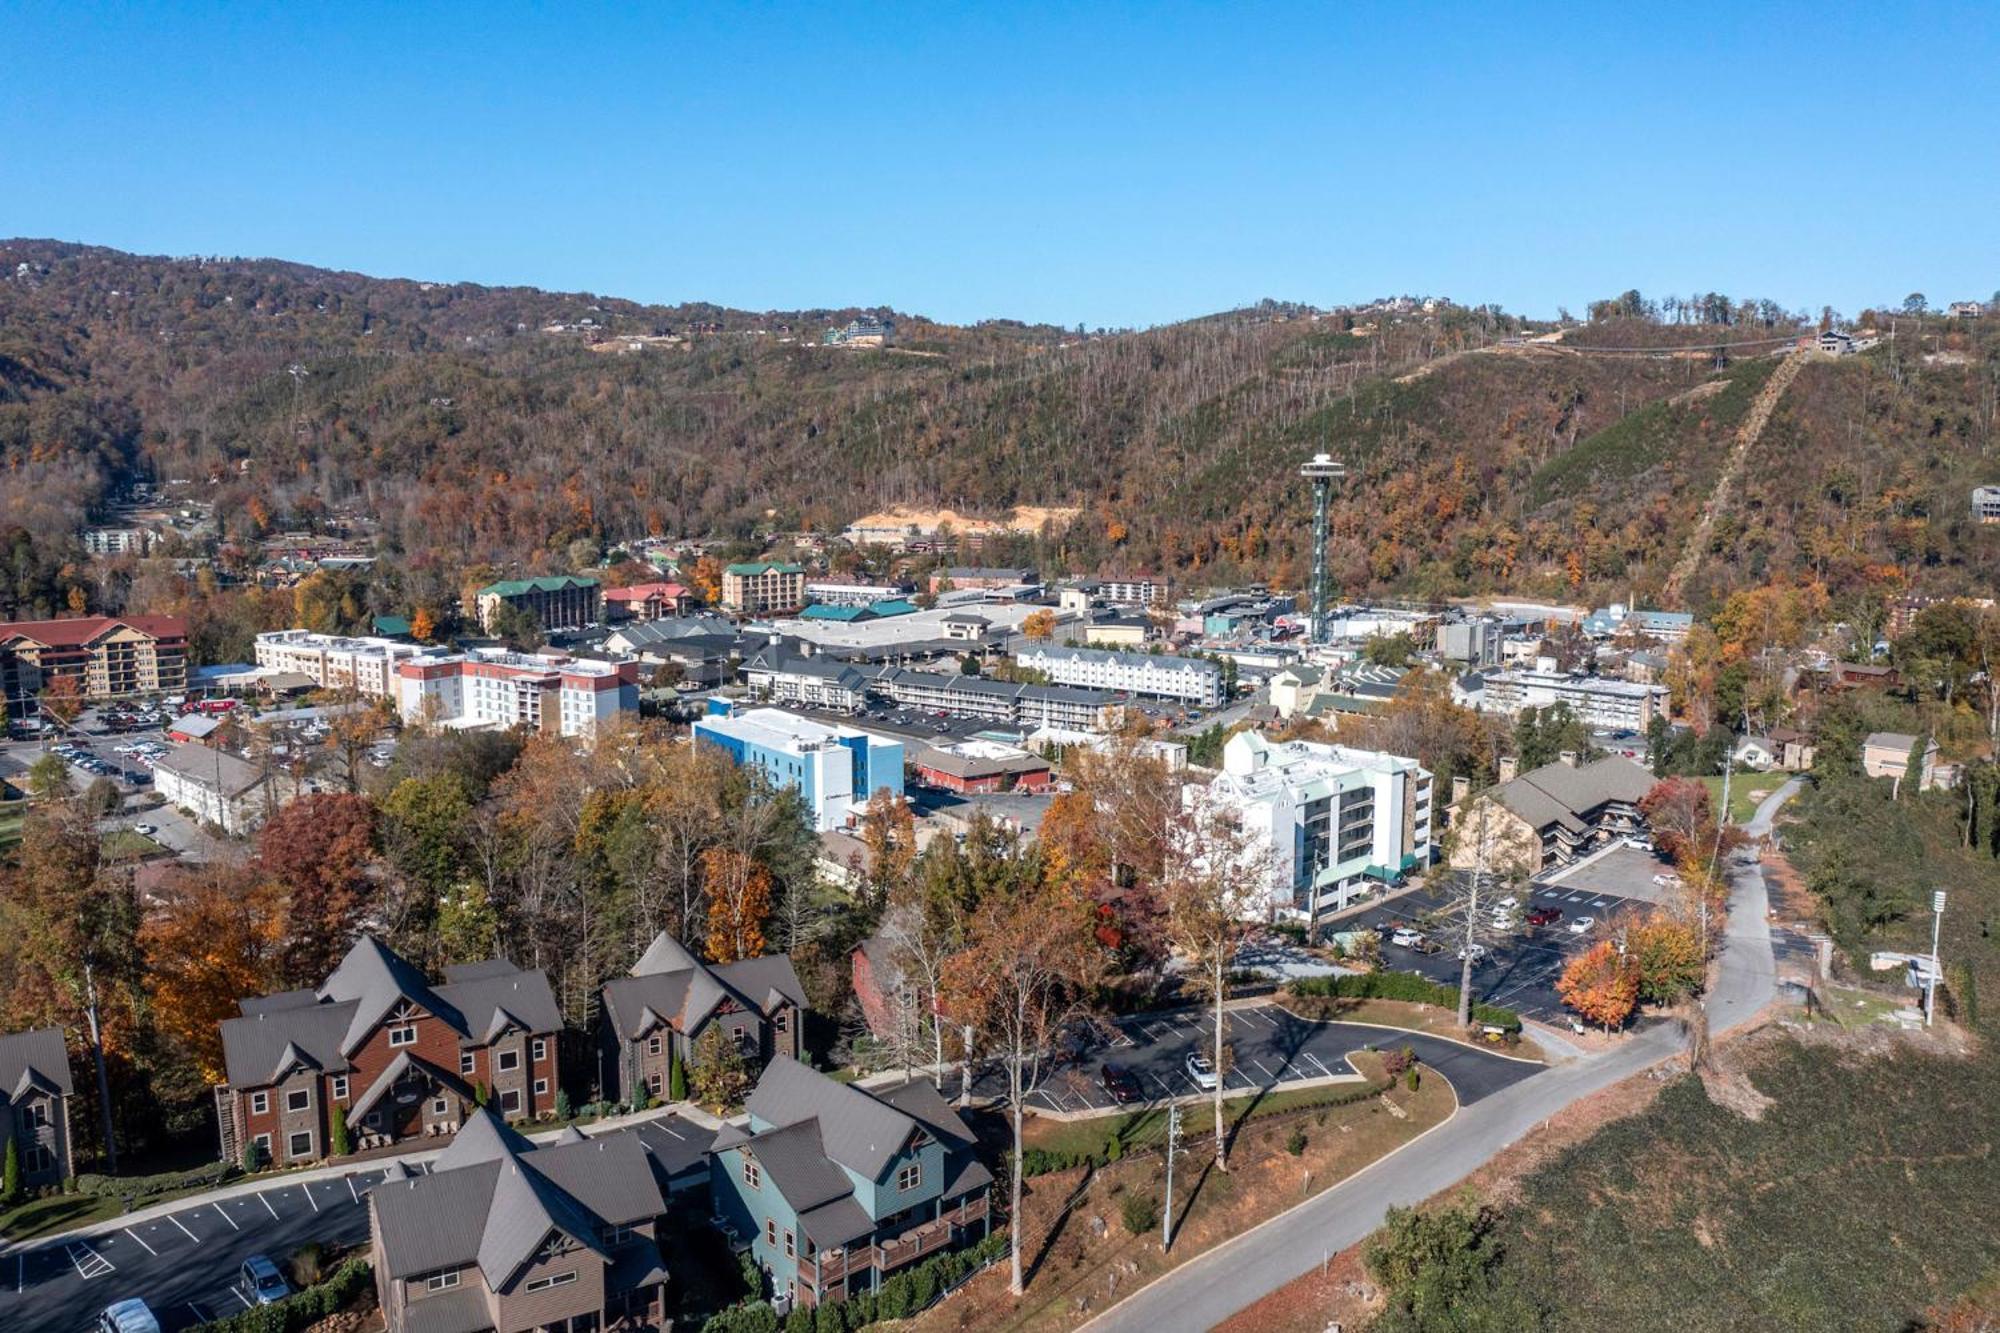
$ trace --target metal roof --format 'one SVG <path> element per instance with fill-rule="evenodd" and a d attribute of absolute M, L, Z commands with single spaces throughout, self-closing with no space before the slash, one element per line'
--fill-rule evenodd
<path fill-rule="evenodd" d="M 37 1079 L 65 1097 L 74 1093 L 62 1029 L 52 1026 L 0 1036 L 0 1094 L 17 1098 L 31 1079 Z"/>

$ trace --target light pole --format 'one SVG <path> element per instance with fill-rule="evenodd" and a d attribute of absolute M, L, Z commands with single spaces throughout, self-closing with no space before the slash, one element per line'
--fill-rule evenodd
<path fill-rule="evenodd" d="M 1934 892 L 1932 903 L 1934 917 L 1933 940 L 1928 981 L 1925 998 L 1925 1027 L 1930 1028 L 1933 1019 L 1936 989 L 1940 975 L 1939 948 L 1942 915 L 1946 901 L 1946 892 L 1940 888 Z"/>

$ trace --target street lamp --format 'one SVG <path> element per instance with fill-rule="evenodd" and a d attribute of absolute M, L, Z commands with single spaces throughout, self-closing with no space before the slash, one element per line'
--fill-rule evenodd
<path fill-rule="evenodd" d="M 1942 915 L 1946 901 L 1946 892 L 1941 889 L 1934 891 L 1932 903 L 1934 917 L 1933 940 L 1930 962 L 1930 970 L 1925 998 L 1925 1027 L 1930 1028 L 1933 1019 L 1936 987 L 1940 976 L 1939 945 Z"/>

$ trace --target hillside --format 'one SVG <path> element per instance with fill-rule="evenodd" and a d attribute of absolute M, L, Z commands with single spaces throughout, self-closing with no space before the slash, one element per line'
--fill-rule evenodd
<path fill-rule="evenodd" d="M 1771 364 L 1772 329 L 1611 320 L 1568 331 L 1559 343 L 1500 341 L 1521 325 L 1488 310 L 1318 319 L 1279 305 L 1096 338 L 1001 321 L 960 328 L 897 314 L 900 347 L 883 353 L 819 347 L 819 332 L 855 311 L 740 312 L 707 306 L 654 307 L 598 296 L 371 278 L 266 260 L 172 260 L 41 241 L 0 242 L 0 517 L 55 545 L 127 474 L 193 479 L 236 540 L 360 511 L 378 519 L 390 552 L 445 551 L 457 565 L 553 566 L 572 540 L 656 533 L 756 540 L 760 530 L 829 529 L 895 504 L 997 517 L 1016 504 L 1080 507 L 1068 531 L 1017 543 L 1019 556 L 1077 570 L 1151 565 L 1180 575 L 1296 584 L 1305 569 L 1305 502 L 1292 474 L 1305 455 L 1326 448 L 1351 465 L 1335 514 L 1334 572 L 1347 591 L 1440 596 L 1497 591 L 1584 596 L 1657 589 L 1693 527 L 1735 425 Z M 1953 325 L 1937 340 L 1809 366 L 1782 402 L 1691 589 L 1696 598 L 1773 574 L 1824 576 L 1837 592 L 1968 585 L 1991 575 L 1994 555 L 1964 521 L 1964 488 L 1982 478 L 2000 333 Z M 619 355 L 590 347 L 597 330 L 685 339 Z M 1676 350 L 1728 340 L 1748 348 L 1718 371 L 1711 353 Z M 1920 345 L 1950 351 L 1961 363 L 1927 365 L 1909 355 Z"/>

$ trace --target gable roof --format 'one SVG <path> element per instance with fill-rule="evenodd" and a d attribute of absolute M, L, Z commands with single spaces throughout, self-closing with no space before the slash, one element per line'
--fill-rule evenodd
<path fill-rule="evenodd" d="M 832 1080 L 787 1055 L 774 1056 L 745 1105 L 751 1117 L 780 1130 L 807 1120 L 817 1120 L 826 1158 L 867 1180 L 879 1180 L 890 1162 L 901 1151 L 919 1125 L 911 1116 L 858 1088 Z"/>
<path fill-rule="evenodd" d="M 637 1040 L 659 1021 L 692 1038 L 726 1000 L 733 1000 L 747 1010 L 768 1016 L 781 1000 L 803 1010 L 807 1003 L 790 958 L 784 955 L 770 955 L 714 966 L 703 963 L 666 931 L 656 936 L 629 976 L 607 982 L 603 992 L 609 1019 L 621 1040 Z"/>
<path fill-rule="evenodd" d="M 744 562 L 731 564 L 725 567 L 725 572 L 735 576 L 753 577 L 768 573 L 793 574 L 803 573 L 803 566 L 795 563 L 781 562 Z"/>
<path fill-rule="evenodd" d="M 72 1096 L 73 1088 L 67 1053 L 61 1028 L 51 1026 L 0 1036 L 0 1097 L 16 1100 L 32 1086 L 55 1095 Z"/>
<path fill-rule="evenodd" d="M 53 620 L 0 623 L 0 642 L 26 640 L 48 648 L 79 648 L 119 628 L 129 628 L 158 639 L 186 639 L 186 622 L 179 617 L 138 615 L 115 617 L 77 617 Z"/>
<path fill-rule="evenodd" d="M 598 587 L 598 580 L 587 576 L 563 575 L 499 581 L 477 590 L 475 597 L 494 595 L 504 598 L 524 595 L 533 592 L 554 592 L 572 589 L 589 589 Z"/>
<path fill-rule="evenodd" d="M 1576 832 L 1586 828 L 1585 815 L 1610 802 L 1638 803 L 1656 783 L 1651 771 L 1623 756 L 1614 755 L 1576 767 L 1558 760 L 1487 790 L 1494 798 L 1537 828 L 1557 823 Z"/>

